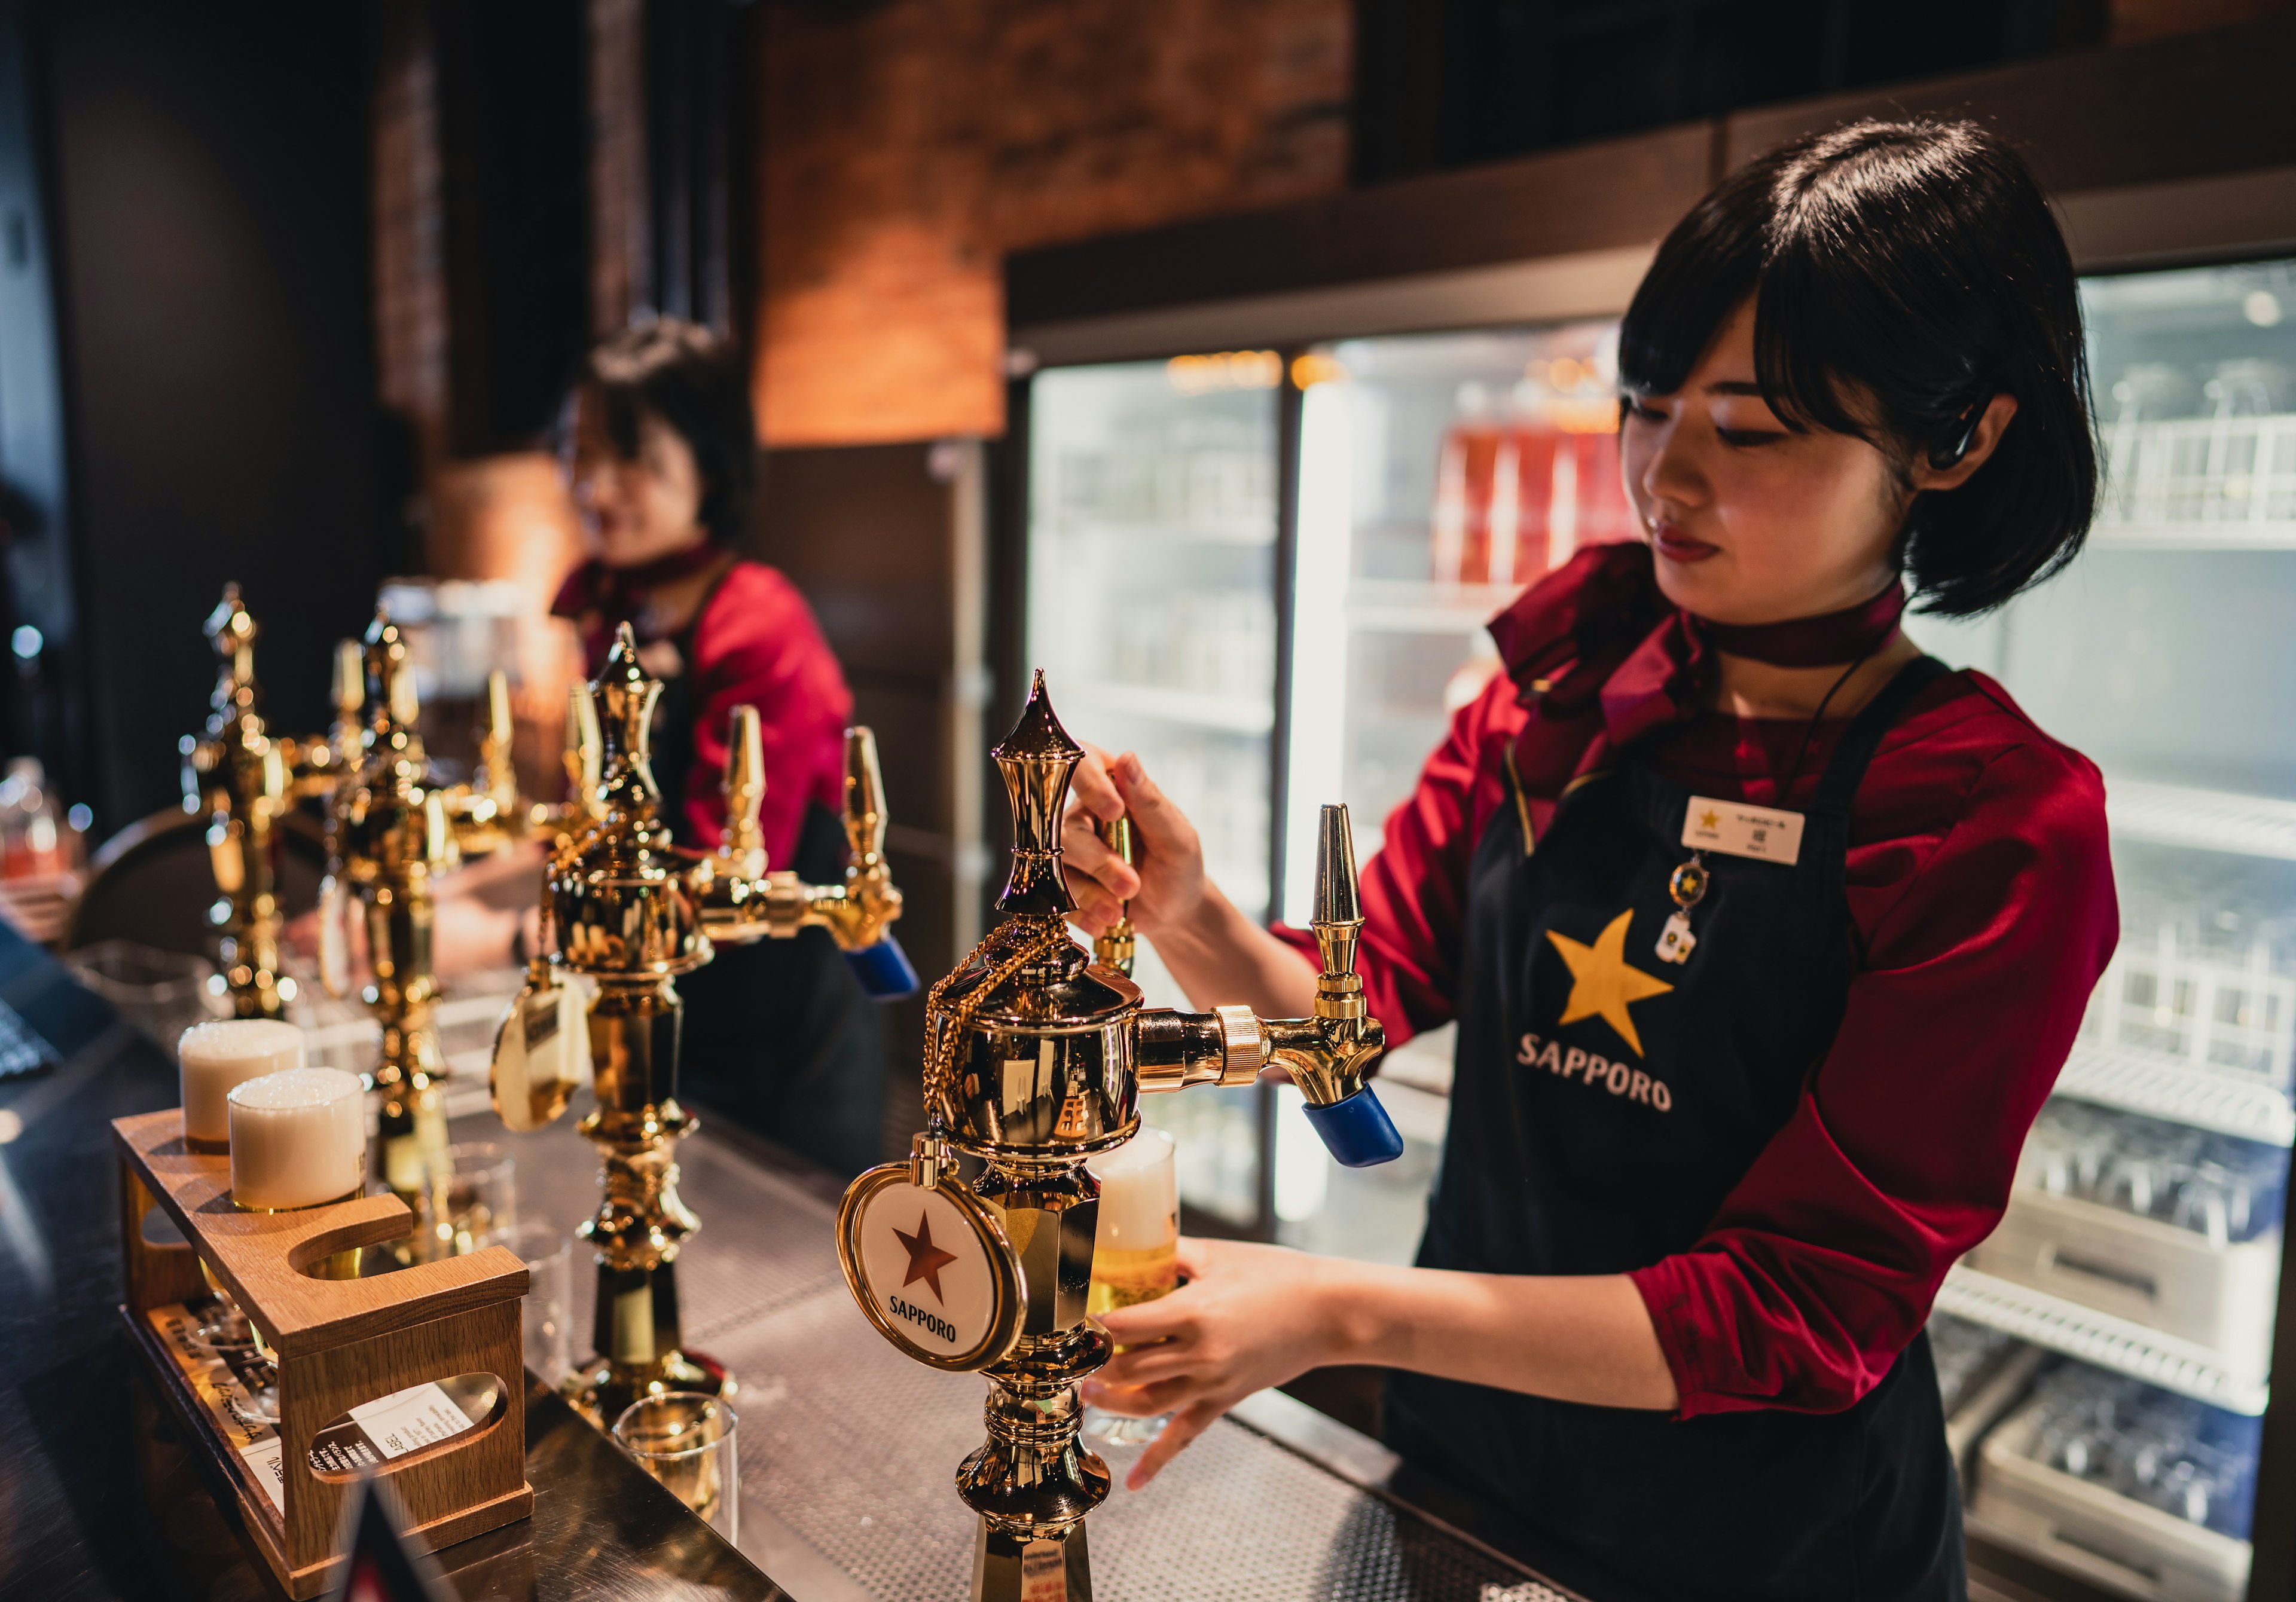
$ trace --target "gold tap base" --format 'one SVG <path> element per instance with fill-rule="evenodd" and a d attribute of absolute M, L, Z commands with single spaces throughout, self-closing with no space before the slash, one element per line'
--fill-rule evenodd
<path fill-rule="evenodd" d="M 704 1354 L 672 1351 L 654 1363 L 644 1365 L 621 1364 L 602 1356 L 594 1356 L 561 1382 L 560 1394 L 571 1408 L 600 1431 L 607 1433 L 627 1408 L 643 1396 L 670 1392 L 693 1392 L 732 1399 L 738 1395 L 738 1383 L 730 1371 Z"/>
<path fill-rule="evenodd" d="M 977 1533 L 971 1602 L 1091 1602 L 1092 1591 L 1086 1524 L 1080 1522 L 1062 1529 L 1032 1533 L 1007 1530 L 983 1517 Z"/>
<path fill-rule="evenodd" d="M 1083 1410 L 1074 1382 L 1104 1366 L 1113 1349 L 1108 1336 L 1095 1326 L 1079 1323 L 1021 1339 L 1011 1355 L 982 1371 L 991 1382 L 983 1409 L 988 1440 L 961 1464 L 955 1477 L 959 1496 L 982 1517 L 977 1540 L 972 1596 L 975 1602 L 1088 1602 L 1091 1590 L 1085 1533 L 1087 1515 L 1108 1497 L 1113 1479 L 1104 1461 L 1078 1440 Z"/>

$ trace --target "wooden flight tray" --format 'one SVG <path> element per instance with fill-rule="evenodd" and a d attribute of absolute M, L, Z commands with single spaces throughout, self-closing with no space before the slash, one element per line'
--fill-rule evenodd
<path fill-rule="evenodd" d="M 345 1496 L 364 1472 L 388 1477 L 407 1515 L 409 1532 L 434 1549 L 531 1515 L 534 1495 L 525 1478 L 521 1303 L 528 1286 L 523 1261 L 501 1246 L 379 1276 L 345 1280 L 316 1279 L 301 1271 L 336 1252 L 398 1240 L 413 1230 L 413 1215 L 398 1198 L 384 1195 L 279 1214 L 240 1213 L 229 1200 L 229 1158 L 186 1149 L 179 1108 L 115 1121 L 127 1300 L 120 1310 L 129 1332 L 189 1437 L 209 1451 L 235 1492 L 244 1526 L 283 1590 L 297 1602 L 319 1595 L 340 1562 L 333 1549 Z M 275 1431 L 242 1422 L 229 1405 L 241 1376 L 190 1345 L 186 1332 L 209 1298 L 201 1258 L 275 1350 L 281 1423 Z M 156 1208 L 186 1244 L 158 1244 L 145 1222 Z"/>

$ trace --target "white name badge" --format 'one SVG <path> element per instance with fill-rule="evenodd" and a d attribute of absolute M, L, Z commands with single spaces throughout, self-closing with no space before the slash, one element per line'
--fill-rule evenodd
<path fill-rule="evenodd" d="M 1741 803 L 1693 796 L 1689 801 L 1681 842 L 1686 847 L 1789 865 L 1797 862 L 1805 819 L 1799 812 L 1753 807 Z"/>

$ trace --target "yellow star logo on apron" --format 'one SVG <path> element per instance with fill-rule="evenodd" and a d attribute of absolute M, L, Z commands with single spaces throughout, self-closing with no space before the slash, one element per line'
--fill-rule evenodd
<path fill-rule="evenodd" d="M 1628 1009 L 1630 1003 L 1669 992 L 1673 985 L 1627 965 L 1623 948 L 1632 917 L 1631 908 L 1611 920 L 1591 946 L 1549 929 L 1548 937 L 1571 972 L 1573 986 L 1559 1021 L 1563 1026 L 1590 1017 L 1601 1017 L 1639 1058 L 1644 1051 Z"/>

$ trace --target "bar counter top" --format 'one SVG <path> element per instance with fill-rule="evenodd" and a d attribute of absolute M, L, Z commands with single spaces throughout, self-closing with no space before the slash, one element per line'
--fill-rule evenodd
<path fill-rule="evenodd" d="M 975 1520 L 954 1493 L 955 1466 L 982 1439 L 980 1379 L 931 1370 L 895 1353 L 854 1310 L 837 1269 L 831 1230 L 838 1184 L 709 1119 L 681 1146 L 682 1192 L 704 1225 L 679 1259 L 686 1340 L 735 1372 L 743 1488 L 740 1550 L 723 1541 L 529 1376 L 526 1435 L 535 1516 L 436 1554 L 464 1602 L 600 1597 L 796 1598 L 796 1602 L 960 1602 L 968 1588 Z M 121 1297 L 117 1189 L 109 1121 L 175 1104 L 177 1075 L 168 1054 L 78 986 L 47 953 L 0 929 L 0 1001 L 53 1050 L 54 1064 L 0 1085 L 0 1598 L 260 1598 L 279 1594 L 145 1377 L 115 1311 Z M 1095 1590 L 1102 1602 L 1217 1596 L 1242 1602 L 1556 1602 L 1576 1596 L 1632 1602 L 1632 1596 L 1399 1462 L 1380 1444 L 1277 1393 L 1262 1393 L 1213 1428 L 1141 1493 L 1120 1489 L 1131 1452 L 1102 1448 L 1120 1483 L 1091 1523 Z M 580 1107 L 549 1130 L 512 1137 L 484 1114 L 456 1121 L 456 1139 L 502 1140 L 514 1148 L 519 1212 L 568 1230 L 595 1206 L 596 1158 L 572 1131 Z M 592 1287 L 586 1252 L 577 1246 L 572 1321 L 577 1358 L 586 1349 Z"/>

